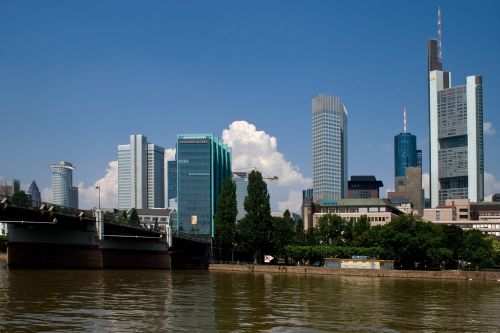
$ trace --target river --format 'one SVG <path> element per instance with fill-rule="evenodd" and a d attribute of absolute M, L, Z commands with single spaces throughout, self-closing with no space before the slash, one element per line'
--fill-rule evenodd
<path fill-rule="evenodd" d="M 59 332 L 160 332 L 403 332 L 500 332 L 500 282 L 412 280 L 352 277 L 287 275 L 191 271 L 127 270 L 10 270 L 0 263 L 0 332 L 42 331 Z"/>

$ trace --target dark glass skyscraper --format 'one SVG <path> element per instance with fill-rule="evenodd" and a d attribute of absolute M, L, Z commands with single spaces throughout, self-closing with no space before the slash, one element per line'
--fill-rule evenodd
<path fill-rule="evenodd" d="M 177 161 L 175 160 L 173 161 L 168 161 L 167 164 L 168 186 L 168 197 L 167 201 L 172 199 L 177 198 Z"/>
<path fill-rule="evenodd" d="M 395 171 L 395 177 L 404 177 L 406 168 L 411 167 L 418 167 L 418 161 L 416 145 L 416 136 L 410 133 L 400 133 L 394 137 Z"/>
<path fill-rule="evenodd" d="M 178 136 L 177 143 L 177 185 L 178 217 L 176 229 L 181 232 L 202 234 L 214 236 L 214 216 L 222 184 L 225 178 L 231 176 L 231 153 L 228 147 L 212 134 L 183 134 Z"/>

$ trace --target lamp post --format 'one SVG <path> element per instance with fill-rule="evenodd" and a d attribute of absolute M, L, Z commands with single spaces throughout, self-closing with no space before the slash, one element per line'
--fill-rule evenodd
<path fill-rule="evenodd" d="M 100 211 L 100 186 L 96 186 L 96 189 L 98 189 L 98 208 Z"/>

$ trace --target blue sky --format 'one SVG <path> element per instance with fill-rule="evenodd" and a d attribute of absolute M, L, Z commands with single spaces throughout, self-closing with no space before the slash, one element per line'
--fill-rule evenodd
<path fill-rule="evenodd" d="M 1 1 L 0 6 L 0 117 L 3 141 L 0 145 L 0 177 L 20 179 L 24 185 L 35 179 L 41 188 L 51 187 L 50 163 L 65 159 L 76 164 L 75 180 L 89 186 L 105 175 L 109 161 L 116 160 L 116 145 L 127 143 L 129 134 L 142 133 L 153 143 L 167 148 L 174 147 L 177 133 L 212 132 L 219 136 L 233 121 L 244 120 L 277 139 L 277 150 L 307 178 L 312 177 L 311 148 L 311 99 L 321 92 L 339 96 L 348 109 L 349 174 L 375 174 L 389 188 L 393 188 L 393 137 L 402 130 L 402 107 L 408 106 L 408 130 L 417 136 L 419 147 L 423 149 L 426 173 L 428 149 L 426 54 L 426 39 L 437 34 L 436 12 L 439 5 L 443 13 L 443 68 L 452 72 L 453 85 L 464 85 L 466 75 L 484 75 L 484 120 L 500 130 L 500 65 L 500 1 L 228 1 Z M 499 133 L 485 135 L 485 167 L 492 190 L 500 191 Z"/>

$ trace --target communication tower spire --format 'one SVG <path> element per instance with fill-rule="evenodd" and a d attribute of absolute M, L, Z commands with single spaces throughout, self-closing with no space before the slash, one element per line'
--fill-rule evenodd
<path fill-rule="evenodd" d="M 442 39 L 441 20 L 441 10 L 439 6 L 438 9 L 438 34 L 437 39 L 438 55 L 438 59 L 439 63 L 442 63 Z"/>
<path fill-rule="evenodd" d="M 408 132 L 407 131 L 406 120 L 406 112 L 407 114 L 406 106 L 404 106 L 404 111 L 403 109 L 404 113 L 404 133 Z"/>

